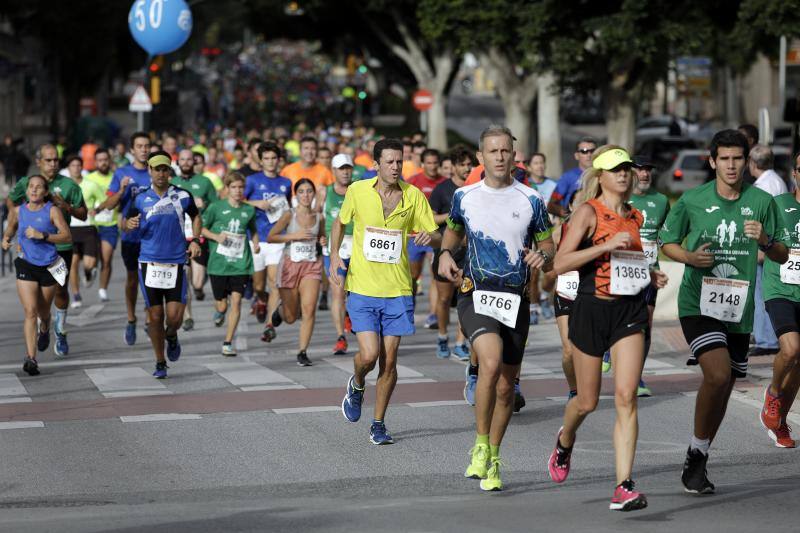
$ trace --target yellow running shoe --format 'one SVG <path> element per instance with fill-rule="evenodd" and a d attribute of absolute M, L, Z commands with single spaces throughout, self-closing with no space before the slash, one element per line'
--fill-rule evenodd
<path fill-rule="evenodd" d="M 489 446 L 485 444 L 477 444 L 470 450 L 471 457 L 471 461 L 465 472 L 465 477 L 475 479 L 486 479 L 488 470 L 487 465 L 490 455 Z"/>
<path fill-rule="evenodd" d="M 494 457 L 490 459 L 491 465 L 485 478 L 480 481 L 480 488 L 485 491 L 498 491 L 502 490 L 502 482 L 500 478 L 500 471 L 501 461 L 499 457 Z"/>

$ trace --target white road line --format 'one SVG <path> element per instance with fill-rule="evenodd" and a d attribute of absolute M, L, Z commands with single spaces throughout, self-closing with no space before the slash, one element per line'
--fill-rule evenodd
<path fill-rule="evenodd" d="M 429 407 L 452 406 L 467 406 L 466 402 L 462 399 L 463 400 L 447 400 L 441 401 L 419 402 L 415 402 L 407 403 L 408 406 L 416 408 L 423 407 Z"/>
<path fill-rule="evenodd" d="M 170 390 L 166 389 L 161 390 L 140 390 L 120 391 L 103 393 L 103 396 L 107 398 L 116 398 L 135 397 L 146 396 L 169 395 L 173 394 Z"/>
<path fill-rule="evenodd" d="M 130 416 L 119 416 L 122 423 L 144 422 L 164 421 L 187 420 L 198 420 L 202 417 L 198 414 L 163 413 L 165 414 L 154 414 Z"/>
<path fill-rule="evenodd" d="M 555 373 L 550 370 L 539 366 L 524 360 L 522 361 L 521 376 L 551 376 Z"/>
<path fill-rule="evenodd" d="M 25 403 L 33 402 L 31 401 L 33 400 L 29 397 L 16 397 L 14 398 L 0 398 L 0 404 Z"/>
<path fill-rule="evenodd" d="M 302 385 L 298 384 L 279 384 L 277 385 L 268 385 L 246 386 L 239 387 L 240 390 L 244 392 L 261 391 L 277 390 L 281 390 L 306 389 L 306 387 Z"/>
<path fill-rule="evenodd" d="M 0 402 L 5 403 L 14 403 L 29 402 L 31 400 L 24 386 L 17 376 L 13 374 L 0 374 Z"/>
<path fill-rule="evenodd" d="M 644 370 L 654 370 L 671 368 L 675 368 L 674 365 L 652 358 L 645 359 Z"/>
<path fill-rule="evenodd" d="M 72 359 L 48 361 L 44 363 L 39 363 L 45 368 L 51 368 L 81 366 L 128 364 L 133 363 L 152 363 L 153 359 L 152 356 L 143 356 L 141 357 L 115 358 L 99 359 Z M 6 364 L 0 366 L 0 370 L 12 370 L 16 371 L 20 368 L 20 364 Z"/>
<path fill-rule="evenodd" d="M 0 430 L 15 429 L 40 428 L 45 428 L 44 422 L 40 421 L 19 421 L 17 422 L 0 422 Z"/>
<path fill-rule="evenodd" d="M 397 364 L 398 383 L 412 383 L 435 382 L 435 380 L 423 377 L 425 376 L 409 367 Z M 324 361 L 332 365 L 349 374 L 353 374 L 353 364 L 351 358 L 323 358 Z M 373 383 L 376 381 L 378 373 L 378 365 L 367 375 L 367 381 Z"/>
<path fill-rule="evenodd" d="M 163 394 L 171 394 L 164 384 L 154 378 L 147 372 L 139 367 L 119 367 L 113 368 L 84 369 L 84 371 L 100 392 L 106 397 L 114 397 L 126 396 L 144 395 L 148 393 Z"/>
<path fill-rule="evenodd" d="M 271 410 L 276 414 L 285 414 L 308 413 L 322 412 L 337 411 L 341 411 L 341 406 L 312 406 L 308 407 L 279 408 Z"/>
<path fill-rule="evenodd" d="M 296 388 L 297 384 L 291 379 L 281 374 L 256 363 L 248 361 L 237 362 L 215 363 L 205 364 L 204 366 L 230 383 L 234 386 L 242 388 L 246 387 L 281 386 L 280 388 Z M 266 390 L 264 389 L 254 389 L 257 390 Z"/>

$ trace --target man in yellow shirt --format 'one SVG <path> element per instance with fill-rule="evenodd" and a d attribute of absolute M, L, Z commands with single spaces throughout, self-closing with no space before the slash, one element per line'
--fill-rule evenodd
<path fill-rule="evenodd" d="M 418 245 L 438 245 L 441 238 L 426 198 L 420 190 L 402 181 L 403 146 L 401 140 L 385 139 L 376 143 L 373 154 L 378 172 L 378 177 L 357 182 L 349 186 L 338 216 L 331 229 L 330 280 L 339 286 L 343 281 L 338 269 L 346 270 L 339 251 L 346 225 L 353 221 L 353 249 L 345 284 L 348 293 L 347 308 L 360 348 L 354 359 L 354 375 L 349 378 L 342 406 L 343 415 L 351 422 L 359 421 L 367 373 L 380 361 L 373 421 L 370 430 L 370 441 L 374 444 L 392 444 L 393 440 L 386 430 L 384 416 L 397 379 L 396 360 L 401 337 L 415 333 L 412 285 L 406 248 L 407 234 L 417 232 L 414 242 Z"/>
<path fill-rule="evenodd" d="M 310 179 L 314 183 L 317 190 L 326 187 L 334 182 L 334 178 L 330 169 L 317 162 L 318 145 L 317 140 L 313 137 L 308 136 L 301 139 L 300 144 L 300 160 L 294 163 L 288 165 L 281 170 L 281 175 L 290 179 L 293 185 L 301 178 L 305 178 Z"/>

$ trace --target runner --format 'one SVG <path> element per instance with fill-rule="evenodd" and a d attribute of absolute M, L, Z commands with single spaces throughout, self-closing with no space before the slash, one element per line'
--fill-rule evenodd
<path fill-rule="evenodd" d="M 574 154 L 574 159 L 578 162 L 578 166 L 565 172 L 559 179 L 555 189 L 552 194 L 548 203 L 548 212 L 558 217 L 565 218 L 569 213 L 573 198 L 575 194 L 581 187 L 581 174 L 592 167 L 592 156 L 597 147 L 596 141 L 591 137 L 583 137 L 576 144 L 576 150 Z"/>
<path fill-rule="evenodd" d="M 632 162 L 627 152 L 616 145 L 606 145 L 594 151 L 591 170 L 582 174 L 583 193 L 586 202 L 576 209 L 570 220 L 569 230 L 562 238 L 555 262 L 556 272 L 563 273 L 579 270 L 579 288 L 569 318 L 569 339 L 572 343 L 572 360 L 577 380 L 577 397 L 566 404 L 563 425 L 557 433 L 556 445 L 547 464 L 551 479 L 557 483 L 563 483 L 569 474 L 571 457 L 577 431 L 587 416 L 596 408 L 600 393 L 602 355 L 609 347 L 615 364 L 615 388 L 616 422 L 614 432 L 614 445 L 616 453 L 616 486 L 609 509 L 625 511 L 641 509 L 647 506 L 646 496 L 635 490 L 631 475 L 638 432 L 638 420 L 636 391 L 641 375 L 644 359 L 644 331 L 647 327 L 647 308 L 641 292 L 648 284 L 665 285 L 667 276 L 657 271 L 650 272 L 638 232 L 642 222 L 642 214 L 627 203 L 635 185 L 631 170 Z"/>
<path fill-rule="evenodd" d="M 290 180 L 277 174 L 277 167 L 280 150 L 274 143 L 263 143 L 258 150 L 263 171 L 247 177 L 245 191 L 246 203 L 256 208 L 257 229 L 261 240 L 258 253 L 254 253 L 254 263 L 253 286 L 257 298 L 256 307 L 256 319 L 262 323 L 276 311 L 280 299 L 276 283 L 279 265 L 285 245 L 281 243 L 268 243 L 266 239 L 274 223 L 290 208 L 292 184 Z M 261 338 L 263 342 L 270 342 L 277 336 L 271 319 L 266 325 Z M 269 300 L 265 289 L 267 282 L 269 286 Z"/>
<path fill-rule="evenodd" d="M 181 347 L 177 336 L 183 317 L 187 285 L 185 273 L 186 254 L 193 258 L 201 253 L 198 237 L 186 247 L 184 232 L 184 215 L 188 215 L 192 220 L 193 231 L 196 236 L 201 233 L 202 225 L 198 210 L 190 193 L 169 184 L 172 174 L 171 159 L 168 153 L 160 150 L 151 154 L 147 160 L 152 183 L 151 187 L 139 192 L 124 215 L 128 231 L 139 231 L 141 250 L 138 258 L 140 285 L 149 320 L 149 334 L 157 364 L 153 376 L 160 380 L 166 378 L 168 366 L 165 357 L 165 340 L 167 358 L 173 362 L 178 360 L 181 354 Z"/>
<path fill-rule="evenodd" d="M 545 319 L 553 318 L 554 310 L 550 302 L 554 287 L 555 277 L 551 275 L 540 275 L 540 270 L 533 270 L 530 284 L 531 318 L 531 325 L 538 324 L 539 314 Z M 537 152 L 531 155 L 528 161 L 527 167 L 530 178 L 530 185 L 542 195 L 546 206 L 557 185 L 556 181 L 546 177 L 546 158 L 544 154 Z M 540 278 L 541 276 L 541 290 L 540 287 Z"/>
<path fill-rule="evenodd" d="M 300 145 L 300 161 L 288 165 L 282 169 L 281 174 L 291 180 L 292 184 L 296 183 L 299 179 L 304 178 L 310 179 L 317 188 L 325 187 L 334 182 L 333 175 L 329 169 L 316 161 L 318 144 L 316 138 L 309 136 L 301 138 Z"/>
<path fill-rule="evenodd" d="M 40 147 L 37 151 L 36 157 L 39 174 L 48 180 L 48 189 L 50 193 L 50 202 L 61 210 L 65 220 L 68 225 L 73 217 L 85 220 L 87 216 L 87 211 L 80 188 L 71 178 L 58 174 L 58 165 L 59 161 L 56 148 L 48 143 Z M 56 355 L 60 357 L 68 356 L 69 350 L 66 327 L 67 312 L 70 304 L 68 285 L 65 283 L 56 285 L 54 302 L 55 306 L 55 318 L 54 327 L 56 338 L 54 349 Z M 17 205 L 21 205 L 26 197 L 28 179 L 24 176 L 16 184 L 7 198 L 7 205 L 9 212 Z M 73 248 L 71 238 L 67 241 L 56 243 L 56 250 L 64 261 L 68 272 L 72 263 Z"/>
<path fill-rule="evenodd" d="M 97 229 L 100 244 L 101 266 L 98 295 L 101 302 L 109 301 L 108 293 L 107 291 L 112 271 L 113 254 L 119 239 L 118 216 L 118 209 L 109 210 L 104 208 L 107 201 L 107 195 L 113 175 L 110 169 L 111 158 L 108 150 L 100 147 L 95 153 L 96 170 L 86 176 L 85 180 L 95 183 L 103 193 L 103 202 L 96 206 L 90 214 L 94 225 Z"/>
<path fill-rule="evenodd" d="M 323 207 L 323 213 L 325 220 L 325 234 L 328 244 L 323 247 L 323 264 L 325 273 L 330 270 L 330 259 L 329 244 L 331 236 L 331 229 L 344 201 L 346 192 L 352 181 L 353 162 L 350 156 L 345 154 L 337 154 L 332 161 L 333 172 L 335 177 L 335 183 L 322 190 L 320 197 L 320 203 Z M 333 349 L 334 355 L 344 355 L 347 351 L 348 345 L 345 333 L 349 332 L 350 321 L 346 314 L 345 307 L 345 292 L 343 286 L 335 284 L 330 284 L 331 299 L 330 308 L 333 321 L 337 334 L 337 340 Z M 345 264 L 345 270 L 339 271 L 342 277 L 346 277 L 346 270 L 352 253 L 353 241 L 352 234 L 353 228 L 351 223 L 345 226 L 343 239 L 339 252 L 339 256 Z"/>
<path fill-rule="evenodd" d="M 475 412 L 477 435 L 465 477 L 481 479 L 480 488 L 485 491 L 501 490 L 503 486 L 500 476 L 500 446 L 512 413 L 514 398 L 515 380 L 521 364 L 529 329 L 527 290 L 531 268 L 551 268 L 554 251 L 549 220 L 541 194 L 515 181 L 511 175 L 514 164 L 513 137 L 509 129 L 501 126 L 490 126 L 481 133 L 478 152 L 485 167 L 485 179 L 478 183 L 455 191 L 439 258 L 439 274 L 452 282 L 463 275 L 458 302 L 458 313 L 463 330 L 467 334 L 481 368 L 478 377 Z M 460 270 L 453 257 L 453 251 L 466 235 L 468 248 L 464 272 Z"/>
<path fill-rule="evenodd" d="M 412 284 L 405 245 L 407 233 L 416 232 L 415 245 L 439 245 L 440 239 L 429 204 L 420 190 L 400 180 L 403 154 L 403 143 L 396 139 L 383 139 L 375 144 L 373 155 L 379 173 L 378 177 L 357 182 L 349 187 L 339 214 L 331 229 L 331 252 L 329 277 L 332 283 L 342 285 L 342 278 L 338 271 L 346 267 L 338 253 L 344 237 L 344 226 L 353 221 L 354 247 L 344 287 L 349 292 L 347 307 L 359 345 L 359 351 L 354 358 L 354 374 L 348 380 L 341 410 L 348 421 L 357 422 L 360 418 L 367 373 L 379 365 L 373 421 L 370 430 L 370 441 L 374 444 L 392 444 L 393 440 L 384 423 L 384 416 L 397 379 L 397 353 L 402 336 L 411 335 L 415 332 L 413 312 Z"/>
<path fill-rule="evenodd" d="M 723 130 L 714 135 L 710 147 L 710 163 L 715 172 L 715 180 L 685 192 L 673 206 L 659 234 L 663 254 L 686 265 L 678 299 L 679 316 L 684 335 L 692 351 L 688 364 L 700 364 L 704 378 L 697 395 L 694 420 L 694 431 L 683 468 L 682 481 L 687 493 L 714 493 L 715 487 L 707 478 L 706 466 L 710 446 L 721 424 L 735 380 L 746 376 L 749 338 L 753 322 L 753 298 L 758 250 L 777 263 L 787 262 L 787 247 L 774 239 L 779 236 L 780 220 L 777 207 L 770 194 L 743 183 L 742 176 L 749 150 L 745 136 L 734 130 Z M 717 229 L 724 225 L 723 239 L 716 241 Z"/>
<path fill-rule="evenodd" d="M 107 193 L 109 197 L 103 206 L 104 209 L 112 209 L 119 205 L 121 214 L 126 213 L 140 191 L 150 186 L 150 176 L 147 165 L 147 160 L 150 150 L 150 140 L 148 134 L 144 132 L 134 132 L 131 137 L 131 150 L 134 162 L 115 171 Z M 127 230 L 124 219 L 122 225 L 123 231 L 121 239 L 121 254 L 127 273 L 125 288 L 125 293 L 127 316 L 127 323 L 124 336 L 125 344 L 134 345 L 136 341 L 136 305 L 138 290 L 138 265 L 140 249 L 140 231 L 136 229 Z"/>
<path fill-rule="evenodd" d="M 11 241 L 19 228 L 18 244 L 19 253 L 14 262 L 17 276 L 16 284 L 20 302 L 24 312 L 24 335 L 27 350 L 22 369 L 31 376 L 38 375 L 37 349 L 40 353 L 48 348 L 50 340 L 50 307 L 55 295 L 56 285 L 66 285 L 67 265 L 57 251 L 55 243 L 68 243 L 71 237 L 69 228 L 61 212 L 49 199 L 48 179 L 37 174 L 28 177 L 25 192 L 28 201 L 11 208 L 2 243 L 3 250 L 8 251 L 12 245 Z M 51 155 L 47 151 L 45 157 Z"/>
<path fill-rule="evenodd" d="M 226 199 L 217 201 L 207 206 L 202 215 L 203 226 L 202 234 L 210 243 L 210 254 L 208 262 L 208 271 L 215 303 L 214 324 L 220 328 L 224 322 L 226 314 L 230 306 L 227 329 L 221 352 L 223 356 L 234 356 L 238 355 L 231 344 L 241 316 L 241 301 L 253 270 L 253 257 L 249 247 L 244 244 L 249 231 L 253 250 L 259 254 L 259 236 L 257 232 L 255 208 L 243 203 L 246 178 L 240 172 L 230 172 L 224 180 L 228 193 Z"/>
<path fill-rule="evenodd" d="M 297 363 L 300 366 L 313 366 L 306 353 L 314 330 L 316 309 L 322 276 L 322 262 L 317 253 L 317 242 L 323 245 L 327 244 L 324 225 L 320 223 L 320 215 L 311 207 L 316 195 L 313 182 L 306 178 L 302 178 L 294 183 L 294 194 L 298 202 L 297 207 L 285 212 L 272 227 L 268 236 L 268 243 L 286 243 L 278 269 L 279 273 L 277 283 L 280 292 L 281 304 L 272 316 L 272 325 L 277 327 L 284 321 L 291 324 L 301 317 Z"/>

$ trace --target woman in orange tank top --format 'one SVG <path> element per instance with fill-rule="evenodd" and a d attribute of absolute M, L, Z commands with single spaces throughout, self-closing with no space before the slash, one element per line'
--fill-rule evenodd
<path fill-rule="evenodd" d="M 583 188 L 580 193 L 584 203 L 575 209 L 569 223 L 570 229 L 562 238 L 555 260 L 555 270 L 560 274 L 578 269 L 580 279 L 578 290 L 569 318 L 569 339 L 573 344 L 572 356 L 577 384 L 577 396 L 568 402 L 565 410 L 563 426 L 558 433 L 556 445 L 548 464 L 549 475 L 557 484 L 565 481 L 569 472 L 571 454 L 577 431 L 586 416 L 596 408 L 601 386 L 601 366 L 603 353 L 610 348 L 615 372 L 615 402 L 617 414 L 614 432 L 617 484 L 609 508 L 616 510 L 635 510 L 648 506 L 646 497 L 635 489 L 631 476 L 638 432 L 637 390 L 644 362 L 644 330 L 649 322 L 646 304 L 640 292 L 650 283 L 660 286 L 666 285 L 666 275 L 650 271 L 643 253 L 638 229 L 642 222 L 642 215 L 627 203 L 634 185 L 629 154 L 622 147 L 607 145 L 597 149 L 593 156 L 593 166 L 582 175 Z"/>

